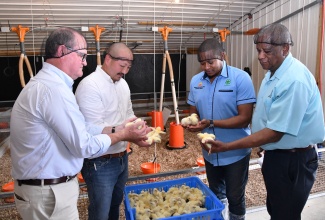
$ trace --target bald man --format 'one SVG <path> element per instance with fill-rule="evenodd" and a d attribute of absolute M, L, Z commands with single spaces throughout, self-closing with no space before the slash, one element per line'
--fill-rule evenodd
<path fill-rule="evenodd" d="M 111 134 L 122 129 L 126 120 L 135 117 L 132 107 L 130 95 L 130 90 L 127 83 L 123 78 L 129 71 L 131 67 L 133 59 L 133 53 L 124 43 L 115 43 L 106 50 L 103 66 L 97 66 L 96 71 L 83 79 L 78 86 L 75 95 L 81 111 L 90 125 L 95 125 L 104 127 L 111 126 Z M 119 207 L 123 199 L 123 191 L 128 178 L 128 156 L 126 150 L 128 142 L 123 141 L 111 146 L 107 154 L 100 157 L 85 159 L 81 173 L 87 185 L 90 204 L 88 208 L 89 219 L 94 220 L 98 220 L 111 219 L 109 220 L 119 219 Z M 149 146 L 144 141 L 137 143 L 140 146 Z M 88 131 L 97 133 L 99 131 Z"/>

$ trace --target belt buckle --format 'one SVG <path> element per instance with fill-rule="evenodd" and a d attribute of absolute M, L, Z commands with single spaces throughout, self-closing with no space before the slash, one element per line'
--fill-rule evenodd
<path fill-rule="evenodd" d="M 70 181 L 72 178 L 69 176 L 67 176 L 66 182 Z"/>

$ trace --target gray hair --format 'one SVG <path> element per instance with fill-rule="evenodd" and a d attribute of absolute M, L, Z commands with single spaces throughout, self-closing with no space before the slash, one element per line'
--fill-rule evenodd
<path fill-rule="evenodd" d="M 272 23 L 261 28 L 261 29 L 254 37 L 254 44 L 263 43 L 265 43 L 275 45 L 279 45 L 288 44 L 292 46 L 294 45 L 294 42 L 292 41 L 292 37 L 289 31 L 284 25 L 277 23 Z"/>
<path fill-rule="evenodd" d="M 64 45 L 68 47 L 73 48 L 75 47 L 75 43 L 76 34 L 79 34 L 80 36 L 84 36 L 76 30 L 72 28 L 66 27 L 62 27 L 55 30 L 51 33 L 46 41 L 45 48 L 45 59 L 50 58 L 57 57 L 56 53 L 57 53 L 58 48 L 60 45 Z"/>

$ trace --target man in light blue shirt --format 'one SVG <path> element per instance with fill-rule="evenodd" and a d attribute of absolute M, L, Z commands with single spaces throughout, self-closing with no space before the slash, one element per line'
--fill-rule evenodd
<path fill-rule="evenodd" d="M 220 152 L 238 148 L 261 147 L 265 152 L 262 170 L 267 192 L 267 208 L 272 220 L 301 220 L 301 214 L 315 180 L 316 171 L 318 166 L 318 157 L 313 145 L 324 141 L 324 120 L 322 103 L 319 90 L 313 75 L 302 63 L 293 57 L 289 50 L 293 43 L 291 35 L 286 27 L 280 24 L 271 24 L 264 27 L 255 35 L 254 40 L 258 54 L 258 59 L 262 67 L 268 71 L 262 81 L 252 122 L 253 135 L 230 143 L 224 143 L 217 141 L 209 141 L 212 145 L 211 152 Z"/>
<path fill-rule="evenodd" d="M 85 119 L 79 109 L 72 88 L 74 80 L 83 75 L 82 68 L 87 65 L 86 59 L 87 55 L 87 44 L 85 38 L 76 30 L 69 28 L 59 28 L 51 33 L 46 42 L 45 50 L 46 54 L 46 62 L 36 76 L 30 80 L 17 99 L 12 110 L 10 126 L 10 144 L 12 167 L 12 175 L 15 180 L 14 190 L 15 194 L 15 202 L 18 212 L 24 220 L 63 219 L 79 219 L 77 207 L 77 203 L 79 192 L 79 186 L 76 174 L 81 170 L 84 158 L 98 156 L 106 154 L 112 144 L 122 141 L 130 141 L 135 142 L 145 140 L 147 131 L 145 123 L 139 122 L 111 135 L 111 127 L 101 128 L 102 133 L 94 136 L 87 132 Z M 98 130 L 94 126 L 91 130 Z M 142 129 L 137 128 L 141 125 Z"/>
<path fill-rule="evenodd" d="M 256 100 L 254 88 L 251 79 L 247 73 L 237 68 L 228 65 L 224 59 L 225 54 L 221 44 L 217 39 L 213 38 L 204 41 L 200 46 L 198 50 L 198 60 L 203 71 L 193 77 L 190 84 L 190 91 L 187 102 L 190 106 L 190 113 L 195 113 L 200 117 L 200 122 L 196 125 L 185 126 L 186 129 L 193 132 L 199 131 L 214 134 L 219 141 L 230 142 L 248 136 L 251 132 L 249 126 L 251 119 L 253 110 L 253 106 Z M 210 151 L 202 150 L 205 161 L 206 170 L 209 187 L 226 206 L 225 210 L 223 214 L 225 219 L 228 219 L 227 205 L 229 201 L 229 217 L 232 219 L 244 219 L 246 211 L 245 202 L 245 189 L 248 177 L 248 170 L 251 148 L 215 153 L 207 153 Z"/>

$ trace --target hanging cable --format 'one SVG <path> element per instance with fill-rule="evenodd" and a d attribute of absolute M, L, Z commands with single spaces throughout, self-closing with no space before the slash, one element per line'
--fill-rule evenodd
<path fill-rule="evenodd" d="M 298 50 L 298 60 L 300 60 L 301 53 L 302 47 L 302 41 L 303 33 L 306 33 L 302 30 L 304 30 L 304 24 L 303 20 L 304 22 L 304 18 L 305 12 L 304 14 L 305 10 L 303 6 L 302 11 L 302 15 L 301 24 L 300 39 L 300 42 Z M 303 0 L 303 5 L 304 7 L 305 5 L 305 0 Z"/>
<path fill-rule="evenodd" d="M 33 50 L 33 54 L 34 62 L 33 60 L 34 68 L 35 74 L 36 72 L 36 61 L 35 46 L 35 42 L 34 31 L 32 31 L 32 40 Z M 31 0 L 31 10 L 32 26 L 32 30 L 34 29 L 34 25 L 33 21 L 34 23 L 33 12 L 33 0 Z"/>
<path fill-rule="evenodd" d="M 181 71 L 182 55 L 182 40 L 183 24 L 183 14 L 184 4 L 184 0 L 182 2 L 182 8 L 181 23 L 181 38 L 179 50 L 180 52 L 179 65 L 178 80 L 178 84 L 177 88 L 178 92 L 177 99 L 179 99 L 180 95 L 180 87 Z"/>

